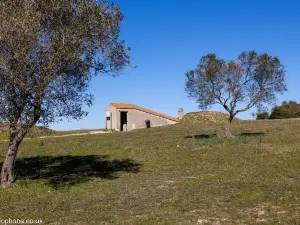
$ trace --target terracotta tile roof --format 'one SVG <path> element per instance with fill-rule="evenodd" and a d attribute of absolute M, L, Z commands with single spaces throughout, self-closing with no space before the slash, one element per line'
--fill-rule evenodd
<path fill-rule="evenodd" d="M 174 121 L 178 122 L 180 120 L 177 118 L 165 115 L 161 113 L 157 112 L 144 108 L 141 107 L 136 105 L 125 103 L 111 103 L 110 105 L 119 109 L 135 109 L 144 112 L 160 117 Z"/>

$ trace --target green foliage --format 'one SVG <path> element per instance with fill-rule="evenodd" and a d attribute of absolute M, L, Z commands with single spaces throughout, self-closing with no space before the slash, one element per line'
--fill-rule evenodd
<path fill-rule="evenodd" d="M 267 112 L 260 112 L 262 113 L 258 113 L 256 119 L 257 120 L 264 120 L 269 118 L 269 113 Z"/>
<path fill-rule="evenodd" d="M 186 90 L 189 96 L 197 101 L 199 108 L 205 110 L 215 104 L 220 104 L 229 114 L 229 122 L 240 112 L 244 112 L 255 106 L 261 109 L 264 103 L 270 104 L 274 102 L 276 98 L 276 94 L 286 91 L 286 87 L 285 70 L 278 57 L 271 56 L 266 53 L 260 55 L 253 51 L 249 52 L 242 52 L 236 60 L 227 61 L 219 58 L 214 54 L 209 54 L 202 57 L 199 64 L 194 70 L 190 70 L 185 74 L 187 78 L 186 85 Z"/>
<path fill-rule="evenodd" d="M 280 106 L 278 106 L 274 107 L 270 116 L 270 119 L 279 119 L 296 118 L 300 118 L 300 104 L 296 104 L 298 103 L 294 101 L 289 101 L 288 103 L 286 102 L 282 102 L 284 103 Z"/>
<path fill-rule="evenodd" d="M 297 102 L 295 101 L 290 100 L 288 103 L 291 104 L 297 104 Z"/>
<path fill-rule="evenodd" d="M 47 124 L 60 121 L 64 117 L 80 119 L 88 113 L 83 109 L 84 105 L 92 105 L 93 96 L 87 92 L 92 75 L 104 73 L 111 75 L 115 75 L 130 63 L 130 58 L 128 54 L 129 48 L 125 48 L 125 42 L 119 38 L 120 34 L 120 24 L 123 20 L 123 16 L 118 5 L 108 3 L 108 1 L 86 0 L 71 1 L 67 0 L 53 0 L 49 1 L 39 0 L 25 0 L 21 1 L 1 0 L 0 5 L 0 81 L 0 121 L 9 122 L 15 131 L 17 124 L 22 127 L 21 131 L 25 133 L 36 123 Z"/>

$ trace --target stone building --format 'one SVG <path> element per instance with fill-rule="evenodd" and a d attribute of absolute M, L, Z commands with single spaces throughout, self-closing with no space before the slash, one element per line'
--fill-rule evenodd
<path fill-rule="evenodd" d="M 174 117 L 168 116 L 136 105 L 124 103 L 111 103 L 106 109 L 105 117 L 106 123 L 106 128 L 115 130 L 120 131 L 127 131 L 135 129 L 150 127 L 161 126 L 178 123 L 179 119 Z"/>

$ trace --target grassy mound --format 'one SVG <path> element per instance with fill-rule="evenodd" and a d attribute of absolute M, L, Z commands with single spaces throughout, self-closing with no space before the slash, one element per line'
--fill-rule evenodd
<path fill-rule="evenodd" d="M 38 126 L 34 126 L 28 133 L 26 136 L 29 137 L 34 137 L 48 135 L 53 134 L 54 131 L 48 128 L 46 128 Z M 8 138 L 9 127 L 7 123 L 0 123 L 0 140 L 7 140 Z"/>
<path fill-rule="evenodd" d="M 229 115 L 225 113 L 213 111 L 204 111 L 200 112 L 195 112 L 187 113 L 180 122 L 183 123 L 193 124 L 196 123 L 200 122 L 203 123 L 224 123 L 228 122 Z M 234 119 L 234 122 L 238 120 L 240 119 Z"/>

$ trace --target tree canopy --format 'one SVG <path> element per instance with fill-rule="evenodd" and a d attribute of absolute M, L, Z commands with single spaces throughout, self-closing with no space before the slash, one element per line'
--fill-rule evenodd
<path fill-rule="evenodd" d="M 282 102 L 282 104 L 281 106 L 277 106 L 273 108 L 270 117 L 270 119 L 279 119 L 296 118 L 300 118 L 300 104 L 294 101 L 290 101 L 288 102 Z"/>
<path fill-rule="evenodd" d="M 237 114 L 248 110 L 253 107 L 261 107 L 265 104 L 270 104 L 275 102 L 277 93 L 283 93 L 286 89 L 285 70 L 278 57 L 269 56 L 267 53 L 259 54 L 254 51 L 242 52 L 237 59 L 228 61 L 217 57 L 216 54 L 209 54 L 202 57 L 198 65 L 195 69 L 191 70 L 186 73 L 186 90 L 189 96 L 197 101 L 199 108 L 204 110 L 216 104 L 220 104 L 229 114 L 229 121 L 230 123 Z"/>

